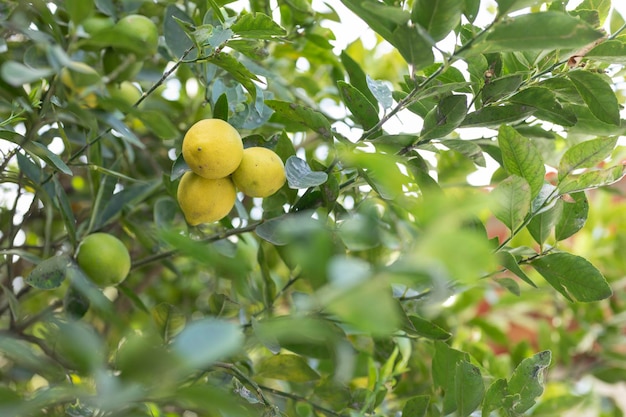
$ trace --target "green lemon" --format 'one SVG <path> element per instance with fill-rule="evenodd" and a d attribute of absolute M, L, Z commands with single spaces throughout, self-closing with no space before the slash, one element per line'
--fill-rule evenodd
<path fill-rule="evenodd" d="M 103 287 L 116 285 L 123 281 L 129 273 L 131 265 L 131 259 L 128 251 L 125 245 L 119 239 L 112 235 L 105 233 L 96 233 L 86 236 L 79 246 L 76 261 L 85 274 L 97 285 Z"/>

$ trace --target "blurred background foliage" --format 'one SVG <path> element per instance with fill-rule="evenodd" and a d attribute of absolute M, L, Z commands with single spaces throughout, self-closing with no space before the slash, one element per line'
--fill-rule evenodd
<path fill-rule="evenodd" d="M 0 415 L 7 416 L 398 416 L 545 416 L 564 415 L 623 416 L 626 373 L 624 252 L 626 243 L 621 110 L 624 101 L 625 21 L 610 1 L 447 0 L 241 1 L 8 0 L 0 3 L 0 258 Z M 262 200 L 240 196 L 232 213 L 219 223 L 188 227 L 175 200 L 178 181 L 187 168 L 179 153 L 184 132 L 196 121 L 212 117 L 226 119 L 241 132 L 245 145 L 272 147 L 286 163 L 289 182 L 278 194 Z M 115 234 L 130 249 L 132 273 L 118 287 L 96 288 L 73 260 L 82 237 L 97 231 Z M 130 15 L 148 16 L 158 33 L 158 45 L 149 38 L 150 27 L 123 29 L 116 23 Z"/>

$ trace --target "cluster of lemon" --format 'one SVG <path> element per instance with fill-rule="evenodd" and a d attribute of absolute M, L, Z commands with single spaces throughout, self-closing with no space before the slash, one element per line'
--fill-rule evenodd
<path fill-rule="evenodd" d="M 270 149 L 259 147 L 251 147 L 244 149 L 242 140 L 237 130 L 227 122 L 219 119 L 206 119 L 193 124 L 184 137 L 182 147 L 183 158 L 191 170 L 185 173 L 180 182 L 177 193 L 178 202 L 188 223 L 192 225 L 217 221 L 225 217 L 232 209 L 236 200 L 236 188 L 250 197 L 267 197 L 275 193 L 284 185 L 286 178 L 284 165 L 280 157 Z"/>

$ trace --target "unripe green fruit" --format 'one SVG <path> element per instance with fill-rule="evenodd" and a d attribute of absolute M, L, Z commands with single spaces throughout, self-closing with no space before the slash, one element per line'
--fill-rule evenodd
<path fill-rule="evenodd" d="M 156 26 L 152 20 L 142 15 L 132 14 L 124 17 L 115 24 L 115 31 L 120 33 L 127 37 L 136 41 L 138 45 L 142 45 L 142 50 L 145 50 L 144 56 L 152 54 L 156 52 L 158 45 L 158 31 Z"/>
<path fill-rule="evenodd" d="M 116 285 L 123 281 L 129 273 L 131 265 L 131 259 L 128 251 L 126 247 L 119 239 L 112 235 L 105 233 L 96 233 L 86 236 L 79 246 L 76 261 L 85 274 L 97 285 L 101 287 Z"/>

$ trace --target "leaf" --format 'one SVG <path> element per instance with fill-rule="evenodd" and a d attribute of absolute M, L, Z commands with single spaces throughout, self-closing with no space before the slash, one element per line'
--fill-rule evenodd
<path fill-rule="evenodd" d="M 469 354 L 452 348 L 440 341 L 435 341 L 435 353 L 432 362 L 432 371 L 433 381 L 436 388 L 443 389 L 444 393 L 443 409 L 443 413 L 447 415 L 453 412 L 457 409 L 455 396 L 456 388 L 456 374 L 457 364 L 469 361 Z"/>
<path fill-rule="evenodd" d="M 491 415 L 492 412 L 497 410 L 503 406 L 505 397 L 507 396 L 508 390 L 508 384 L 506 379 L 497 379 L 490 385 L 486 392 L 483 402 L 482 410 L 482 415 L 487 416 Z"/>
<path fill-rule="evenodd" d="M 564 13 L 552 11 L 524 14 L 508 19 L 504 19 L 491 30 L 485 41 L 487 52 L 512 52 L 534 50 L 574 49 L 581 48 L 604 36 L 602 32 L 594 29 L 581 20 Z"/>
<path fill-rule="evenodd" d="M 576 115 L 570 110 L 565 108 L 557 101 L 555 93 L 550 89 L 542 87 L 529 87 L 517 93 L 513 96 L 509 98 L 509 102 L 535 107 L 537 110 L 534 114 L 535 117 L 555 123 L 567 127 L 575 125 L 577 121 Z"/>
<path fill-rule="evenodd" d="M 261 39 L 270 39 L 279 36 L 283 36 L 286 34 L 286 30 L 272 20 L 272 18 L 262 13 L 256 12 L 258 13 L 248 13 L 240 15 L 239 19 L 230 27 L 234 33 L 244 38 Z"/>
<path fill-rule="evenodd" d="M 460 20 L 464 3 L 464 0 L 418 0 L 413 3 L 411 14 L 411 20 L 420 25 L 427 31 L 434 41 L 439 41 L 443 39 L 454 29 L 460 24 Z"/>
<path fill-rule="evenodd" d="M 606 299 L 612 295 L 612 290 L 604 277 L 599 270 L 584 258 L 565 252 L 557 252 L 533 260 L 531 264 L 546 280 L 549 284 L 562 294 L 566 298 L 570 301 L 576 300 L 583 302 L 591 302 Z"/>
<path fill-rule="evenodd" d="M 626 65 L 626 43 L 619 40 L 605 40 L 586 53 L 584 57 L 591 60 L 611 64 Z"/>
<path fill-rule="evenodd" d="M 340 56 L 341 61 L 349 77 L 350 84 L 356 88 L 369 100 L 372 105 L 376 105 L 377 100 L 372 93 L 368 85 L 368 78 L 365 73 L 356 61 L 343 49 Z"/>
<path fill-rule="evenodd" d="M 588 215 L 589 207 L 589 203 L 584 192 L 571 193 L 570 196 L 573 200 L 573 202 L 563 200 L 560 216 L 555 226 L 555 237 L 557 241 L 564 240 L 578 232 L 585 225 Z"/>
<path fill-rule="evenodd" d="M 522 224 L 526 216 L 530 212 L 531 194 L 530 186 L 527 181 L 523 178 L 516 175 L 512 175 L 499 183 L 497 187 L 492 192 L 494 202 L 492 211 L 497 219 L 513 232 Z"/>
<path fill-rule="evenodd" d="M 591 112 L 596 118 L 602 122 L 616 126 L 620 125 L 619 103 L 615 94 L 610 85 L 602 75 L 583 70 L 576 70 L 567 73 L 568 78 L 572 81 L 580 95 Z"/>
<path fill-rule="evenodd" d="M 442 99 L 436 107 L 429 111 L 424 120 L 423 127 L 419 138 L 424 141 L 434 139 L 441 138 L 453 132 L 463 121 L 467 113 L 467 99 L 465 95 L 450 95 Z"/>
<path fill-rule="evenodd" d="M 545 0 L 496 0 L 498 7 L 498 15 L 502 15 L 510 13 L 526 7 L 528 7 L 544 3 L 547 1 Z"/>
<path fill-rule="evenodd" d="M 277 115 L 286 120 L 297 123 L 312 130 L 326 138 L 331 138 L 331 127 L 329 121 L 323 114 L 312 109 L 298 104 L 275 100 L 266 100 L 265 104 L 275 111 Z"/>
<path fill-rule="evenodd" d="M 65 5 L 68 13 L 73 23 L 76 25 L 80 24 L 83 20 L 89 16 L 92 11 L 94 7 L 93 2 L 80 0 L 66 0 Z"/>
<path fill-rule="evenodd" d="M 499 129 L 498 138 L 498 142 L 502 155 L 505 170 L 510 173 L 524 178 L 530 186 L 531 194 L 531 199 L 537 196 L 543 185 L 545 173 L 545 167 L 541 154 L 531 141 L 520 134 L 513 128 L 509 126 L 504 125 Z"/>
<path fill-rule="evenodd" d="M 392 93 L 389 88 L 385 82 L 379 80 L 375 80 L 370 77 L 366 75 L 366 82 L 369 90 L 373 95 L 377 101 L 379 103 L 386 109 L 391 108 L 393 104 L 393 100 Z M 372 103 L 375 105 L 377 103 Z"/>
<path fill-rule="evenodd" d="M 71 261 L 70 257 L 67 255 L 57 255 L 40 262 L 30 273 L 26 279 L 26 283 L 36 288 L 46 290 L 57 288 L 62 284 L 65 279 L 68 265 Z"/>
<path fill-rule="evenodd" d="M 257 373 L 260 377 L 269 378 L 292 382 L 301 383 L 317 380 L 320 378 L 319 374 L 308 365 L 306 360 L 301 356 L 290 354 L 279 354 L 267 358 L 262 361 L 257 369 Z"/>
<path fill-rule="evenodd" d="M 227 93 L 222 93 L 219 97 L 215 102 L 213 109 L 213 118 L 220 119 L 228 122 L 229 109 Z"/>
<path fill-rule="evenodd" d="M 261 82 L 261 80 L 237 59 L 230 54 L 224 52 L 220 52 L 210 56 L 207 61 L 225 70 L 248 91 L 248 93 L 252 96 L 253 100 L 256 98 L 256 87 L 253 81 Z"/>
<path fill-rule="evenodd" d="M 473 162 L 478 166 L 482 167 L 486 167 L 486 161 L 481 147 L 475 143 L 471 141 L 456 139 L 447 139 L 441 142 L 441 143 L 450 149 L 462 154 Z"/>
<path fill-rule="evenodd" d="M 617 137 L 610 137 L 608 138 L 599 138 L 582 142 L 571 147 L 563 155 L 559 163 L 558 174 L 559 181 L 568 176 L 578 169 L 595 167 L 611 155 L 617 142 Z"/>
<path fill-rule="evenodd" d="M 426 395 L 422 395 L 409 398 L 405 404 L 402 411 L 402 416 L 409 417 L 426 417 L 428 410 L 430 401 L 430 397 Z"/>
<path fill-rule="evenodd" d="M 469 113 L 459 127 L 479 127 L 496 128 L 503 124 L 513 124 L 524 120 L 533 114 L 537 110 L 530 106 L 515 104 L 510 105 L 494 106 L 484 107 L 474 112 Z"/>
<path fill-rule="evenodd" d="M 560 206 L 555 206 L 550 209 L 543 211 L 534 215 L 527 226 L 527 229 L 535 241 L 541 246 L 548 238 L 560 214 Z"/>
<path fill-rule="evenodd" d="M 434 56 L 432 50 L 432 44 L 425 36 L 419 26 L 411 27 L 413 26 L 404 25 L 398 27 L 393 33 L 390 43 L 396 47 L 407 63 L 413 66 L 416 71 L 426 67 L 434 62 Z"/>
<path fill-rule="evenodd" d="M 162 111 L 143 109 L 135 112 L 136 115 L 143 123 L 147 127 L 161 139 L 164 140 L 170 140 L 180 138 L 180 132 L 176 127 Z"/>
<path fill-rule="evenodd" d="M 372 103 L 356 88 L 342 81 L 338 81 L 337 85 L 344 102 L 354 117 L 356 122 L 362 126 L 364 130 L 368 130 L 375 126 L 379 122 L 378 112 Z"/>
<path fill-rule="evenodd" d="M 12 86 L 18 87 L 35 82 L 39 82 L 44 79 L 54 74 L 54 70 L 51 68 L 32 68 L 15 61 L 5 61 L 0 69 L 0 74 L 5 81 Z"/>
<path fill-rule="evenodd" d="M 168 342 L 182 331 L 186 323 L 186 317 L 174 306 L 167 303 L 160 303 L 150 310 L 151 316 L 157 327 L 160 335 L 166 343 Z"/>
<path fill-rule="evenodd" d="M 313 171 L 305 160 L 301 159 L 296 156 L 292 156 L 287 159 L 285 166 L 287 180 L 290 188 L 296 189 L 314 187 L 322 184 L 326 182 L 328 178 L 328 174 L 322 171 Z"/>
<path fill-rule="evenodd" d="M 513 254 L 506 250 L 501 250 L 503 251 L 498 252 L 498 256 L 500 264 L 514 274 L 527 283 L 533 287 L 537 287 L 536 285 L 527 275 L 520 267 L 517 260 Z"/>
<path fill-rule="evenodd" d="M 516 368 L 508 383 L 508 393 L 512 396 L 519 395 L 519 400 L 513 403 L 513 410 L 517 413 L 523 413 L 530 409 L 535 403 L 536 398 L 542 394 L 544 389 L 544 372 L 550 364 L 551 360 L 551 351 L 542 351 L 529 358 L 524 359 Z"/>
<path fill-rule="evenodd" d="M 165 9 L 163 21 L 163 33 L 166 45 L 175 57 L 181 57 L 189 48 L 193 47 L 194 43 L 186 32 L 184 31 L 179 22 L 184 22 L 189 24 L 193 24 L 193 20 L 183 11 L 174 5 L 170 4 Z M 199 53 L 195 50 L 187 55 L 186 59 L 191 60 L 196 59 Z"/>
<path fill-rule="evenodd" d="M 422 318 L 416 315 L 409 315 L 408 318 L 412 326 L 406 328 L 407 333 L 412 334 L 434 340 L 448 340 L 452 335 L 434 323 L 428 320 Z"/>
<path fill-rule="evenodd" d="M 244 339 L 243 333 L 238 325 L 222 320 L 211 318 L 207 318 L 194 321 L 186 326 L 175 338 L 172 344 L 172 349 L 189 368 L 206 368 L 215 362 L 237 354 L 243 345 Z"/>
<path fill-rule="evenodd" d="M 481 95 L 484 104 L 485 104 L 497 101 L 515 92 L 520 86 L 522 84 L 523 78 L 521 74 L 512 74 L 491 81 L 485 84 L 482 90 Z"/>
<path fill-rule="evenodd" d="M 455 375 L 455 394 L 457 406 L 457 414 L 461 417 L 469 417 L 475 409 L 476 410 L 483 400 L 485 389 L 480 370 L 472 364 L 466 361 L 462 361 L 457 363 Z"/>
<path fill-rule="evenodd" d="M 559 194 L 562 195 L 596 188 L 612 184 L 620 180 L 626 173 L 626 165 L 620 165 L 600 170 L 589 171 L 577 176 L 569 176 L 563 179 L 558 185 Z"/>

